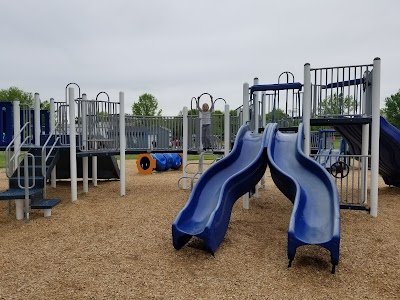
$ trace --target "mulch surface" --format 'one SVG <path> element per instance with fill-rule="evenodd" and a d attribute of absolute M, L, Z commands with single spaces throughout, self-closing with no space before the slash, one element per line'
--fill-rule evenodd
<path fill-rule="evenodd" d="M 225 239 L 214 257 L 205 251 L 200 240 L 193 239 L 185 247 L 178 251 L 173 248 L 171 240 L 171 224 L 189 197 L 189 192 L 178 189 L 177 182 L 181 175 L 180 171 L 171 171 L 146 175 L 138 174 L 135 161 L 127 161 L 127 196 L 119 197 L 119 181 L 101 181 L 97 187 L 91 186 L 87 195 L 82 192 L 82 182 L 78 184 L 78 202 L 70 202 L 70 185 L 68 181 L 57 182 L 57 189 L 48 188 L 49 197 L 62 198 L 62 203 L 53 209 L 52 217 L 44 218 L 42 212 L 32 211 L 30 224 L 15 220 L 15 209 L 12 203 L 10 216 L 7 201 L 0 202 L 0 299 L 283 299 L 400 299 L 400 188 L 387 187 L 381 180 L 379 192 L 379 217 L 373 218 L 363 211 L 341 210 L 341 251 L 340 262 L 334 275 L 330 273 L 331 268 L 329 251 L 317 246 L 299 247 L 292 268 L 287 268 L 287 229 L 292 207 L 291 203 L 275 186 L 267 173 L 267 188 L 260 191 L 259 197 L 251 199 L 250 210 L 243 210 L 241 200 L 236 202 Z M 8 182 L 2 169 L 0 173 L 0 190 L 6 189 Z"/>

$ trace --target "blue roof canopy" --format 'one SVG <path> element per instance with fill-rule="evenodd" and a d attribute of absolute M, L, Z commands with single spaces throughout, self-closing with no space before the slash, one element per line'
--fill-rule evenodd
<path fill-rule="evenodd" d="M 303 85 L 301 83 L 297 82 L 293 83 L 276 84 L 258 85 L 254 85 L 251 87 L 250 88 L 251 93 L 258 91 L 270 91 L 283 90 L 287 90 L 296 89 L 301 90 Z"/>
<path fill-rule="evenodd" d="M 354 79 L 345 81 L 331 83 L 326 85 L 321 86 L 322 89 L 335 88 L 340 87 L 344 87 L 348 86 L 357 85 L 364 83 L 364 79 L 362 78 L 358 79 Z"/>

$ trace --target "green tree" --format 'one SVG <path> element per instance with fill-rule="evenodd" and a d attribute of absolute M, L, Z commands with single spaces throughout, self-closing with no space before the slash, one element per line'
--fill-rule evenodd
<path fill-rule="evenodd" d="M 241 110 L 237 109 L 233 110 L 230 110 L 229 112 L 230 116 L 236 117 L 240 115 L 242 112 Z"/>
<path fill-rule="evenodd" d="M 46 101 L 41 102 L 40 107 L 41 109 L 46 110 L 50 110 L 50 102 L 48 100 L 44 100 Z"/>
<path fill-rule="evenodd" d="M 20 102 L 22 104 L 28 105 L 29 107 L 33 107 L 34 99 L 33 95 L 29 92 L 25 92 L 22 90 L 16 87 L 11 87 L 7 89 L 1 89 L 0 92 L 0 101 L 13 101 L 17 98 Z"/>
<path fill-rule="evenodd" d="M 162 110 L 160 109 L 156 114 L 156 112 L 158 108 L 158 101 L 153 95 L 146 93 L 139 97 L 138 101 L 133 103 L 132 107 L 132 111 L 133 115 L 146 116 L 161 116 L 161 114 Z"/>
<path fill-rule="evenodd" d="M 326 115 L 346 115 L 351 114 L 355 112 L 358 104 L 357 101 L 354 101 L 352 96 L 345 96 L 345 98 L 341 92 L 338 96 L 336 93 L 330 96 L 329 96 L 321 102 L 321 104 L 319 114 Z"/>
<path fill-rule="evenodd" d="M 386 112 L 385 108 L 381 108 L 380 111 L 380 115 L 384 117 L 386 119 L 387 119 Z"/>
<path fill-rule="evenodd" d="M 191 116 L 199 116 L 199 110 L 198 112 L 197 108 L 193 109 L 188 110 L 188 115 Z"/>
<path fill-rule="evenodd" d="M 212 125 L 213 125 L 214 130 L 213 134 L 220 136 L 222 136 L 224 131 L 224 118 L 225 120 L 224 112 L 223 112 L 220 110 L 215 110 L 213 113 Z"/>
<path fill-rule="evenodd" d="M 199 111 L 196 109 L 188 109 L 188 116 L 197 117 L 199 116 Z M 183 112 L 181 109 L 178 113 L 178 116 L 181 116 L 179 117 L 183 116 Z"/>
<path fill-rule="evenodd" d="M 266 114 L 266 118 L 267 122 L 269 122 L 273 120 L 275 122 L 288 118 L 288 115 L 281 109 L 279 108 L 275 110 L 275 112 L 272 111 Z"/>
<path fill-rule="evenodd" d="M 400 129 L 400 90 L 395 94 L 385 98 L 385 107 L 383 110 L 382 108 L 383 114 L 389 123 L 390 123 L 397 128 Z"/>

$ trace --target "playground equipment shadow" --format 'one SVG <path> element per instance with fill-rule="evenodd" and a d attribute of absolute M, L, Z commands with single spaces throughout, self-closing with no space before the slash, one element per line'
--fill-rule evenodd
<path fill-rule="evenodd" d="M 380 178 L 380 210 L 378 218 L 372 218 L 366 212 L 341 210 L 341 260 L 334 276 L 326 271 L 329 267 L 328 252 L 321 247 L 311 246 L 299 248 L 292 268 L 287 269 L 287 229 L 293 204 L 276 188 L 267 172 L 267 190 L 261 190 L 259 198 L 251 200 L 250 210 L 242 210 L 240 199 L 234 206 L 227 234 L 214 258 L 208 252 L 196 249 L 204 247 L 201 241 L 195 239 L 180 251 L 176 251 L 171 244 L 171 225 L 177 213 L 187 201 L 188 193 L 178 189 L 177 184 L 181 172 L 155 173 L 151 176 L 139 176 L 134 159 L 127 162 L 127 196 L 118 197 L 119 182 L 101 182 L 98 187 L 90 187 L 88 195 L 84 195 L 79 182 L 78 202 L 70 202 L 70 186 L 68 181 L 58 182 L 57 189 L 48 189 L 50 196 L 63 198 L 63 202 L 54 209 L 52 218 L 44 218 L 41 213 L 32 212 L 30 224 L 14 220 L 14 216 L 8 216 L 8 206 L 6 202 L 0 203 L 1 248 L 0 299 L 147 299 L 151 298 L 168 299 L 206 298 L 213 299 L 396 299 L 400 292 L 400 284 L 398 279 L 400 244 L 400 224 L 398 220 L 400 188 L 388 188 Z M 0 170 L 0 187 L 5 188 L 8 183 L 3 170 Z"/>

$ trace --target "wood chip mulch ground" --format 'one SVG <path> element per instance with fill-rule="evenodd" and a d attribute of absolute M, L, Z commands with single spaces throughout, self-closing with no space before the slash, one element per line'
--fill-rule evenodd
<path fill-rule="evenodd" d="M 44 218 L 42 212 L 32 212 L 30 224 L 15 220 L 15 207 L 11 205 L 12 215 L 8 214 L 8 201 L 0 201 L 0 299 L 206 299 L 400 299 L 400 188 L 387 187 L 380 181 L 378 218 L 373 218 L 363 211 L 341 210 L 341 251 L 340 262 L 335 275 L 330 274 L 331 267 L 329 253 L 320 247 L 310 246 L 299 248 L 292 267 L 288 269 L 286 252 L 288 223 L 292 206 L 291 202 L 281 194 L 267 173 L 267 188 L 260 191 L 259 197 L 251 200 L 250 210 L 243 210 L 241 200 L 237 201 L 234 207 L 229 228 L 225 239 L 214 257 L 202 249 L 202 243 L 195 239 L 177 252 L 171 245 L 171 224 L 188 199 L 189 193 L 178 188 L 176 183 L 182 174 L 177 170 L 147 175 L 138 174 L 135 161 L 127 161 L 127 195 L 119 198 L 119 181 L 101 181 L 97 187 L 90 187 L 88 195 L 82 193 L 82 183 L 78 184 L 78 202 L 70 202 L 70 185 L 68 181 L 58 182 L 56 190 L 49 187 L 49 196 L 62 198 L 62 203 L 54 209 L 52 217 Z M 0 190 L 6 189 L 8 182 L 2 169 L 0 175 Z"/>

